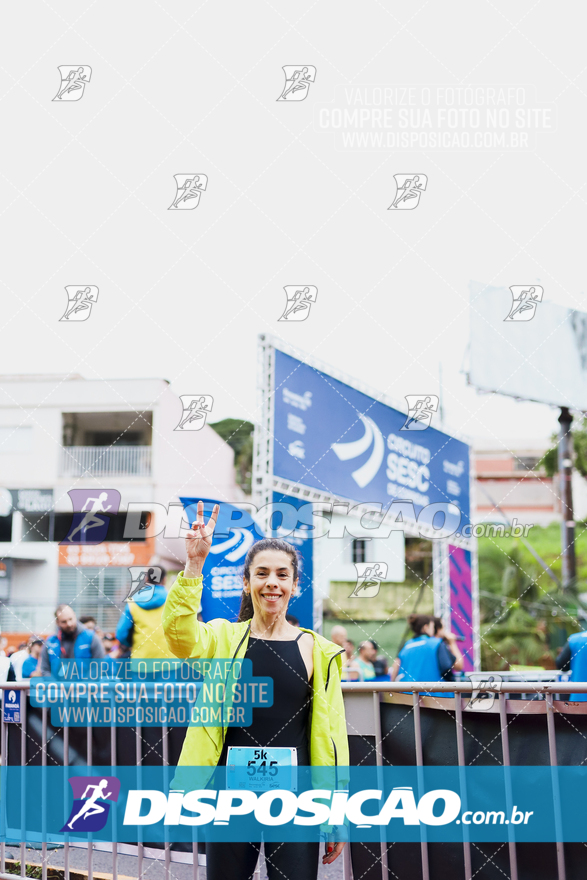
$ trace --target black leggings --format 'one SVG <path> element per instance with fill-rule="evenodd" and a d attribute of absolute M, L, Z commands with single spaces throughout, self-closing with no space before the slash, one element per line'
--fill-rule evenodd
<path fill-rule="evenodd" d="M 286 843 L 266 842 L 264 846 L 268 880 L 316 880 L 318 872 L 318 864 L 320 844 L 316 842 L 290 842 Z M 259 854 L 260 843 L 243 842 L 206 842 L 207 880 L 251 880 L 254 872 Z"/>

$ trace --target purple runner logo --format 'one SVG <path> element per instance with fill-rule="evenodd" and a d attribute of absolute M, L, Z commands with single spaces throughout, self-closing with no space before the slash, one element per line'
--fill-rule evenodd
<path fill-rule="evenodd" d="M 60 832 L 80 832 L 89 833 L 102 830 L 107 823 L 110 807 L 107 801 L 118 802 L 121 784 L 119 779 L 109 776 L 81 776 L 69 778 L 74 800 L 70 815 Z"/>
<path fill-rule="evenodd" d="M 61 543 L 62 545 L 77 544 L 94 545 L 102 543 L 106 538 L 109 526 L 109 516 L 118 514 L 121 497 L 120 492 L 114 489 L 105 490 L 94 496 L 91 490 L 85 490 L 76 489 L 68 492 L 73 505 L 74 512 L 71 526 L 66 537 Z M 95 530 L 88 535 L 89 530 Z"/>

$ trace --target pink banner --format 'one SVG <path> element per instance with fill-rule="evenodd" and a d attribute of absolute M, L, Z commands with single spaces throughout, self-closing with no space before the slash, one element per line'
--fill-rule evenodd
<path fill-rule="evenodd" d="M 473 608 L 471 558 L 471 552 L 449 544 L 450 615 L 451 630 L 458 636 L 463 637 L 463 641 L 459 643 L 459 647 L 464 657 L 464 671 L 470 671 L 474 669 L 473 634 Z"/>

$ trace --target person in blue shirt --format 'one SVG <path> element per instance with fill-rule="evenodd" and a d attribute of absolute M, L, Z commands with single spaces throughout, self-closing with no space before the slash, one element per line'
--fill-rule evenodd
<path fill-rule="evenodd" d="M 587 631 L 571 634 L 556 660 L 556 667 L 562 672 L 571 672 L 570 679 L 571 682 L 587 682 Z M 569 701 L 587 701 L 587 694 L 572 694 L 568 696 Z"/>
<path fill-rule="evenodd" d="M 160 566 L 158 574 L 154 568 L 149 568 L 143 588 L 133 594 L 132 601 L 128 601 L 118 623 L 115 636 L 123 649 L 130 649 L 132 658 L 170 658 L 174 657 L 168 646 L 162 626 L 162 617 L 167 595 L 165 584 L 166 572 Z"/>
<path fill-rule="evenodd" d="M 37 670 L 39 660 L 44 643 L 41 639 L 34 639 L 29 642 L 28 648 L 29 654 L 22 664 L 21 675 L 22 679 L 31 678 L 29 677 L 34 676 Z"/>
<path fill-rule="evenodd" d="M 434 616 L 412 614 L 407 620 L 415 636 L 405 643 L 394 662 L 391 674 L 391 680 L 411 682 L 448 680 L 453 669 L 460 671 L 463 667 L 463 657 L 456 645 L 456 636 L 442 628 L 435 634 L 437 629 Z M 435 693 L 429 692 L 425 696 L 449 697 L 453 694 L 439 692 Z"/>

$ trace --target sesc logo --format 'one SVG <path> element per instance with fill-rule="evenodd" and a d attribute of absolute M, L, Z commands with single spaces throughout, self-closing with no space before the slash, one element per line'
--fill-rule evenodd
<path fill-rule="evenodd" d="M 367 461 L 356 470 L 352 472 L 351 476 L 360 488 L 367 486 L 374 478 L 378 472 L 383 460 L 385 452 L 385 443 L 381 431 L 375 422 L 369 417 L 359 414 L 358 416 L 365 428 L 365 433 L 360 439 L 349 442 L 332 444 L 331 448 L 341 461 L 347 461 L 358 457 L 371 448 L 371 453 Z"/>
<path fill-rule="evenodd" d="M 231 528 L 230 531 L 234 533 L 226 540 L 212 545 L 209 552 L 215 555 L 220 554 L 226 554 L 225 559 L 230 562 L 233 562 L 244 557 L 254 542 L 255 538 L 253 532 L 246 529 L 236 528 Z"/>
<path fill-rule="evenodd" d="M 81 776 L 69 778 L 74 798 L 73 804 L 69 818 L 61 830 L 63 832 L 81 832 L 88 833 L 102 830 L 107 823 L 110 805 L 107 801 L 117 802 L 120 791 L 120 780 L 114 777 L 106 776 Z"/>

